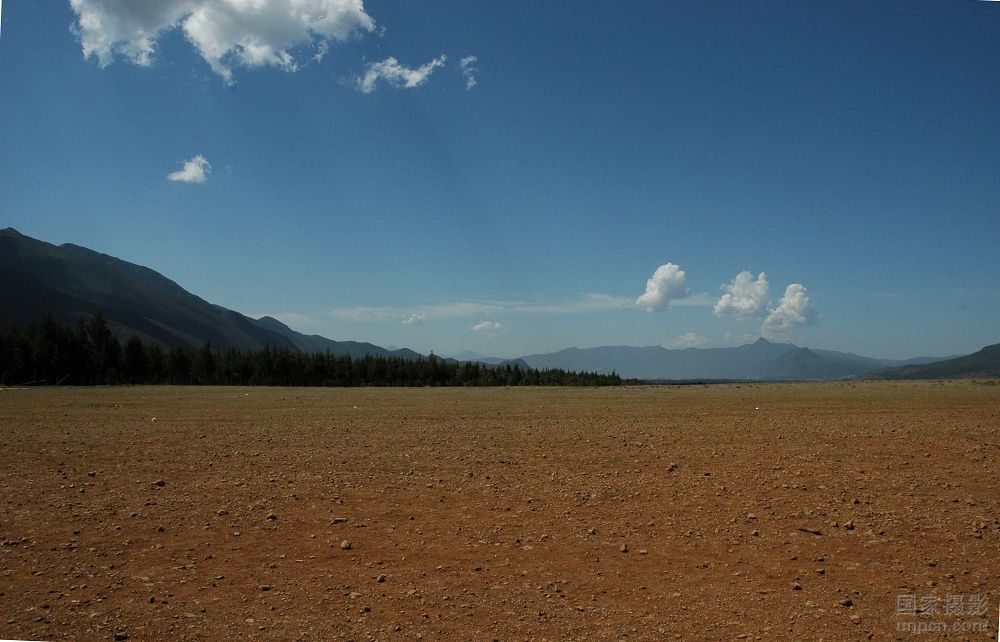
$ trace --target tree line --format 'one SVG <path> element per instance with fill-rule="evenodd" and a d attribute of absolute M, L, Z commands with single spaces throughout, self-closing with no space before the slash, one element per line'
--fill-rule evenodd
<path fill-rule="evenodd" d="M 358 358 L 327 353 L 309 353 L 267 347 L 260 350 L 216 349 L 207 342 L 199 349 L 178 346 L 167 348 L 156 342 L 145 342 L 134 334 L 122 345 L 101 312 L 88 319 L 82 319 L 74 326 L 60 323 L 47 316 L 25 326 L 11 324 L 0 330 L 0 386 L 42 385 L 115 385 L 124 384 L 310 386 L 559 386 L 569 385 L 614 386 L 623 384 L 618 374 L 580 373 L 556 369 L 536 370 L 508 364 L 493 367 L 478 363 L 446 361 L 435 356 L 414 360 L 370 355 Z"/>

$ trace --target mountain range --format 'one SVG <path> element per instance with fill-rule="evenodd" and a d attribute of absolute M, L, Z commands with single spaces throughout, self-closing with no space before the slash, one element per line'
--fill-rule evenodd
<path fill-rule="evenodd" d="M 358 357 L 368 354 L 413 359 L 422 356 L 408 348 L 391 351 L 373 344 L 349 341 L 335 341 L 316 335 L 305 335 L 270 317 L 255 319 L 206 301 L 186 291 L 175 282 L 148 268 L 72 244 L 54 245 L 25 236 L 11 228 L 0 230 L 0 322 L 30 323 L 46 314 L 63 323 L 75 323 L 78 318 L 102 311 L 115 331 L 124 338 L 134 334 L 146 341 L 154 341 L 167 346 L 201 347 L 206 341 L 218 348 L 262 349 L 266 347 L 311 352 L 328 352 Z"/>
<path fill-rule="evenodd" d="M 753 343 L 736 347 L 668 349 L 659 346 L 641 347 L 616 346 L 583 349 L 572 348 L 549 354 L 539 354 L 523 357 L 524 361 L 535 368 L 560 368 L 574 370 L 616 371 L 622 377 L 652 380 L 715 379 L 792 380 L 838 379 L 856 377 L 871 371 L 904 364 L 904 362 L 871 358 L 848 353 L 799 347 L 788 343 L 776 343 L 760 338 Z M 930 359 L 917 359 L 922 362 Z"/>
<path fill-rule="evenodd" d="M 872 378 L 891 379 L 946 379 L 969 378 L 1000 378 L 1000 343 L 985 347 L 973 354 L 921 364 L 910 364 L 900 367 L 889 369 L 869 374 Z"/>
<path fill-rule="evenodd" d="M 217 348 L 261 349 L 267 347 L 306 352 L 327 352 L 355 357 L 367 355 L 419 359 L 422 355 L 410 349 L 389 349 L 367 342 L 337 341 L 318 335 L 305 335 L 268 316 L 255 319 L 201 299 L 154 270 L 72 244 L 55 245 L 28 237 L 9 227 L 0 231 L 0 323 L 29 323 L 47 314 L 68 324 L 102 311 L 114 331 L 124 338 L 133 334 L 165 346 L 199 347 L 207 341 Z M 976 376 L 1000 376 L 1000 345 L 987 347 L 973 355 L 947 359 L 926 357 L 900 361 L 871 358 L 850 353 L 807 348 L 760 339 L 739 347 L 668 349 L 658 346 L 640 347 L 618 346 L 575 348 L 508 359 L 466 352 L 452 356 L 459 361 L 476 361 L 487 364 L 609 373 L 613 371 L 628 379 L 669 380 L 747 379 L 752 380 L 824 380 L 873 376 L 879 378 L 922 378 Z"/>

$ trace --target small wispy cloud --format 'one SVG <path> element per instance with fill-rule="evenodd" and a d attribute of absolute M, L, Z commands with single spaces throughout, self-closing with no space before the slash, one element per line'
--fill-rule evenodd
<path fill-rule="evenodd" d="M 676 300 L 685 298 L 690 295 L 690 291 L 686 286 L 686 274 L 679 266 L 672 263 L 668 263 L 658 267 L 653 274 L 647 281 L 646 291 L 635 300 L 636 305 L 648 312 L 668 309 L 670 302 Z"/>
<path fill-rule="evenodd" d="M 199 154 L 184 162 L 181 169 L 167 175 L 167 179 L 171 181 L 202 184 L 206 181 L 211 171 L 211 165 L 203 155 Z"/>
<path fill-rule="evenodd" d="M 504 329 L 504 325 L 498 322 L 490 321 L 483 321 L 474 325 L 470 329 L 471 331 L 483 333 L 489 335 L 495 335 L 500 330 Z"/>
<path fill-rule="evenodd" d="M 478 83 L 478 78 L 479 70 L 476 65 L 479 57 L 470 55 L 462 58 L 459 62 L 459 69 L 465 81 L 467 91 L 475 87 Z"/>
<path fill-rule="evenodd" d="M 410 68 L 400 64 L 395 57 L 389 57 L 381 61 L 370 63 L 367 67 L 363 76 L 356 79 L 356 86 L 363 93 L 367 94 L 373 92 L 380 80 L 393 87 L 402 88 L 412 88 L 417 87 L 425 83 L 435 69 L 444 65 L 447 59 L 444 54 L 416 68 Z"/>
<path fill-rule="evenodd" d="M 667 348 L 683 349 L 690 348 L 701 348 L 711 345 L 711 340 L 705 336 L 693 331 L 689 331 L 673 339 L 665 341 L 662 345 Z"/>
<path fill-rule="evenodd" d="M 402 319 L 401 324 L 404 325 L 418 325 L 422 324 L 428 320 L 427 314 L 412 313 Z"/>
<path fill-rule="evenodd" d="M 329 51 L 329 41 L 323 40 L 316 46 L 316 50 L 312 56 L 313 60 L 317 63 L 321 62 Z"/>

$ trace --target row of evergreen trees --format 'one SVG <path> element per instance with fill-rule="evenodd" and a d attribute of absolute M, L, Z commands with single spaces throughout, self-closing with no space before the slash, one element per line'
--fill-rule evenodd
<path fill-rule="evenodd" d="M 476 363 L 455 363 L 432 356 L 418 360 L 373 356 L 358 358 L 328 354 L 310 354 L 282 349 L 242 350 L 234 349 L 218 350 L 207 344 L 198 350 L 182 347 L 166 348 L 133 335 L 123 346 L 99 312 L 89 320 L 81 319 L 76 327 L 61 324 L 47 317 L 23 327 L 12 324 L 0 331 L 0 385 L 105 385 L 128 384 L 314 386 L 498 386 L 521 385 L 619 385 L 623 382 L 617 374 L 577 373 L 557 369 L 535 370 L 508 365 L 492 367 Z"/>

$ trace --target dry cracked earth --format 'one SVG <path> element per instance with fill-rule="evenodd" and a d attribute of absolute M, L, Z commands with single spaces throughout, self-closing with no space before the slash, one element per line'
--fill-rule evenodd
<path fill-rule="evenodd" d="M 114 388 L 0 389 L 0 638 L 39 640 L 607 640 L 841 640 L 996 639 L 1000 588 L 1000 385 L 988 382 L 775 384 L 577 389 L 388 389 Z"/>

